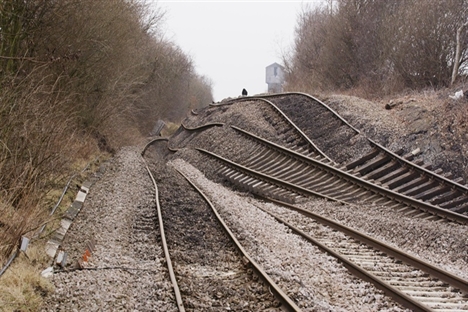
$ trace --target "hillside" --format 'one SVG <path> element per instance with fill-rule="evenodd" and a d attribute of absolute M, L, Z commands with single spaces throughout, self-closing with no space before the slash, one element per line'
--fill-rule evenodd
<path fill-rule="evenodd" d="M 441 92 L 424 92 L 398 97 L 384 99 L 376 102 L 368 101 L 357 97 L 344 95 L 332 95 L 321 99 L 354 126 L 370 138 L 394 151 L 402 148 L 406 154 L 420 148 L 419 156 L 426 163 L 432 164 L 435 169 L 440 168 L 445 172 L 451 172 L 454 178 L 462 177 L 465 184 L 467 179 L 468 159 L 468 135 L 467 131 L 468 119 L 468 99 L 462 99 L 457 101 L 449 98 L 449 91 Z M 391 109 L 386 109 L 385 105 L 392 102 L 398 104 Z"/>

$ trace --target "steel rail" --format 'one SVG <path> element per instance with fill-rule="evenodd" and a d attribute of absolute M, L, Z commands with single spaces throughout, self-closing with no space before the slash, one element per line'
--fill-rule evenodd
<path fill-rule="evenodd" d="M 376 276 L 368 272 L 347 258 L 331 249 L 312 237 L 278 216 L 260 207 L 256 207 L 275 218 L 279 222 L 289 227 L 292 231 L 301 236 L 313 244 L 326 253 L 334 257 L 340 262 L 353 274 L 363 280 L 371 283 L 391 297 L 397 302 L 408 308 L 412 309 L 414 311 L 423 311 L 427 312 L 432 310 L 401 291 L 393 287 Z"/>
<path fill-rule="evenodd" d="M 197 131 L 202 131 L 212 127 L 223 127 L 224 125 L 224 123 L 210 123 L 203 125 L 195 127 L 190 128 L 192 127 L 185 126 L 182 122 L 181 124 L 181 128 L 185 130 L 190 132 Z M 167 146 L 169 150 L 170 151 L 174 153 L 178 151 L 179 149 L 180 148 L 170 147 L 169 145 L 169 141 Z"/>
<path fill-rule="evenodd" d="M 182 297 L 178 285 L 173 268 L 171 259 L 169 253 L 164 230 L 164 226 L 162 217 L 161 208 L 159 202 L 159 194 L 157 185 L 155 180 L 148 166 L 145 161 L 146 169 L 151 179 L 154 186 L 155 192 L 155 201 L 157 208 L 158 217 L 160 230 L 161 239 L 165 256 L 166 261 L 170 277 L 171 282 L 173 287 L 176 300 L 177 307 L 180 312 L 186 312 L 182 301 Z"/>
<path fill-rule="evenodd" d="M 251 266 L 262 280 L 270 286 L 270 290 L 272 289 L 276 296 L 276 298 L 280 300 L 287 309 L 289 311 L 302 311 L 292 300 L 271 278 L 263 269 L 247 252 L 240 243 L 224 221 L 214 206 L 209 199 L 203 192 L 203 191 L 194 184 L 187 176 L 177 169 L 176 169 L 198 193 L 202 196 L 205 201 L 210 207 L 224 230 L 228 235 L 242 255 L 244 257 L 248 260 Z"/>
<path fill-rule="evenodd" d="M 277 105 L 272 102 L 267 100 L 260 97 L 245 97 L 236 100 L 239 102 L 255 100 L 262 101 L 270 105 L 277 113 L 291 125 L 308 144 L 313 147 L 313 148 L 318 154 L 332 163 L 336 163 L 317 147 L 310 138 L 288 117 L 284 113 L 281 109 L 279 109 Z M 230 100 L 234 102 L 232 102 L 217 104 L 210 104 L 210 106 L 215 106 L 230 105 L 236 102 L 233 100 Z"/>
<path fill-rule="evenodd" d="M 270 147 L 278 150 L 284 153 L 288 153 L 302 160 L 313 164 L 313 166 L 321 168 L 323 170 L 339 175 L 352 183 L 358 184 L 365 188 L 378 193 L 384 195 L 391 200 L 402 202 L 420 210 L 431 213 L 450 220 L 464 224 L 468 224 L 468 216 L 456 213 L 424 202 L 405 195 L 380 186 L 351 174 L 338 168 L 296 152 L 285 148 L 275 143 L 269 141 L 249 132 L 234 126 L 230 126 L 235 130 Z"/>
<path fill-rule="evenodd" d="M 280 179 L 275 178 L 257 171 L 244 166 L 204 149 L 197 148 L 195 149 L 199 151 L 212 157 L 225 164 L 229 167 L 234 168 L 239 171 L 243 172 L 249 176 L 254 176 L 260 180 L 266 181 L 271 184 L 284 188 L 296 193 L 303 194 L 310 196 L 315 196 L 337 202 L 348 205 L 353 205 L 353 204 L 342 200 L 336 199 L 332 197 L 304 188 Z"/>
<path fill-rule="evenodd" d="M 444 184 L 450 185 L 452 189 L 457 189 L 463 193 L 468 195 L 468 187 L 465 186 L 436 173 L 432 171 L 422 167 L 398 155 L 387 149 L 378 143 L 368 138 L 367 138 L 370 143 L 387 154 L 393 159 L 410 167 L 414 170 L 418 171 L 422 175 L 430 176 L 431 178 L 436 180 Z"/>
<path fill-rule="evenodd" d="M 354 184 L 358 184 L 366 189 L 383 195 L 390 200 L 403 203 L 419 210 L 453 221 L 463 224 L 468 224 L 468 216 L 456 213 L 449 210 L 438 207 L 422 201 L 388 189 L 340 169 L 334 166 L 304 155 L 293 150 L 288 149 L 278 144 L 269 141 L 247 131 L 241 129 L 231 124 L 231 128 L 249 137 L 259 141 L 268 146 L 281 151 L 283 153 L 290 154 L 299 159 L 313 164 L 313 165 L 333 174 L 338 174 L 344 179 Z M 270 177 L 263 175 L 263 179 L 271 181 L 275 184 L 280 185 L 283 187 L 303 194 L 321 197 L 347 204 L 351 204 L 350 203 L 316 192 L 294 185 L 283 180 L 270 180 Z M 223 123 L 212 123 L 194 128 L 190 128 L 183 126 L 183 128 L 189 131 L 199 131 L 214 126 L 223 126 Z M 235 167 L 244 172 L 248 172 L 249 168 L 231 162 L 223 157 L 223 161 L 229 163 L 231 167 Z M 260 172 L 254 170 L 254 175 L 262 176 Z M 173 151 L 178 150 L 169 148 Z M 217 154 L 215 157 L 219 157 Z"/>
<path fill-rule="evenodd" d="M 142 151 L 141 152 L 141 156 L 144 156 L 146 151 L 150 145 L 151 145 L 155 142 L 162 141 L 168 141 L 169 143 L 169 139 L 167 138 L 157 138 L 152 140 L 147 143 L 146 144 Z"/>
<path fill-rule="evenodd" d="M 408 166 L 423 175 L 427 175 L 440 182 L 447 185 L 450 185 L 452 189 L 456 189 L 468 196 L 468 187 L 457 182 L 447 178 L 432 171 L 422 167 L 400 156 L 393 152 L 376 142 L 371 139 L 366 137 L 371 146 L 376 147 L 383 152 L 388 155 L 393 159 L 401 164 Z M 269 98 L 286 96 L 291 95 L 300 95 L 308 98 L 318 103 L 325 108 L 331 112 L 339 119 L 358 134 L 361 132 L 349 123 L 335 111 L 326 104 L 314 97 L 308 94 L 299 92 L 288 92 L 276 94 L 255 96 L 250 98 Z"/>
<path fill-rule="evenodd" d="M 224 125 L 224 123 L 218 123 L 214 122 L 216 123 L 210 123 L 203 125 L 195 127 L 191 127 L 185 126 L 182 122 L 181 125 L 184 130 L 191 131 L 195 131 L 204 130 L 213 127 L 218 127 L 216 126 L 223 127 Z"/>
<path fill-rule="evenodd" d="M 369 142 L 371 146 L 375 146 L 383 152 L 387 154 L 392 158 L 413 168 L 419 172 L 430 176 L 444 183 L 450 184 L 453 188 L 454 187 L 458 189 L 464 193 L 468 193 L 468 187 L 449 179 L 434 172 L 417 165 L 398 155 L 376 142 L 371 139 L 366 137 Z M 326 104 L 314 97 L 308 94 L 300 92 L 285 92 L 283 93 L 262 95 L 258 95 L 254 96 L 244 97 L 240 99 L 233 99 L 229 101 L 229 104 L 234 101 L 245 101 L 257 99 L 279 97 L 291 95 L 300 95 L 308 98 L 318 103 L 332 113 L 346 125 L 358 134 L 362 133 L 358 129 L 353 126 L 342 117 L 334 110 Z"/>
<path fill-rule="evenodd" d="M 466 293 L 468 293 L 468 281 L 452 274 L 431 264 L 406 253 L 405 252 L 375 239 L 367 235 L 334 221 L 297 206 L 271 198 L 264 197 L 266 198 L 264 199 L 289 208 L 298 212 L 323 224 L 354 238 L 359 241 L 368 245 L 400 260 L 403 262 L 415 267 L 437 278 Z"/>
<path fill-rule="evenodd" d="M 271 94 L 254 96 L 251 98 L 269 98 L 285 96 L 292 95 L 299 95 L 304 96 L 315 101 L 332 113 L 345 124 L 358 134 L 361 134 L 360 130 L 359 130 L 353 126 L 342 117 L 335 111 L 330 107 L 318 99 L 308 94 L 301 92 L 284 92 L 286 93 Z"/>

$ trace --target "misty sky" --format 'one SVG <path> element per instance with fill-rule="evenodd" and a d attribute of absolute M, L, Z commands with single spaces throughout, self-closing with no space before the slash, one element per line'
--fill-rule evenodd
<path fill-rule="evenodd" d="M 176 43 L 194 62 L 198 74 L 208 77 L 213 82 L 213 93 L 215 101 L 219 101 L 227 97 L 235 97 L 241 94 L 243 88 L 247 89 L 250 95 L 266 92 L 267 88 L 265 81 L 265 67 L 275 62 L 282 64 L 282 54 L 289 49 L 293 42 L 297 17 L 305 3 L 320 3 L 320 0 L 309 1 L 169 1 L 156 1 L 157 6 L 166 12 L 164 26 L 166 38 Z"/>

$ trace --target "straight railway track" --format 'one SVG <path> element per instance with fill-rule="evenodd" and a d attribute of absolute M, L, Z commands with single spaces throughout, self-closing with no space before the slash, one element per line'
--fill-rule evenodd
<path fill-rule="evenodd" d="M 280 222 L 288 226 L 296 233 L 317 246 L 322 250 L 335 257 L 357 276 L 372 283 L 404 306 L 415 311 L 468 311 L 468 281 L 449 273 L 395 248 L 336 222 L 295 206 L 269 199 L 274 202 L 301 214 L 305 220 L 301 220 L 297 216 L 292 217 L 285 213 L 281 216 L 273 212 L 260 208 L 275 218 Z"/>

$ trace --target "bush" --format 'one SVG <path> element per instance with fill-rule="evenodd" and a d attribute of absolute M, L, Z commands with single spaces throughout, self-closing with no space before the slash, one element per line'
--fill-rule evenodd
<path fill-rule="evenodd" d="M 298 21 L 295 42 L 291 57 L 286 58 L 289 88 L 297 88 L 303 86 L 321 91 L 334 90 L 360 89 L 378 95 L 382 95 L 403 90 L 407 88 L 417 89 L 446 87 L 450 84 L 456 49 L 456 32 L 466 21 L 468 14 L 468 0 L 452 0 L 446 1 L 438 0 L 394 1 L 372 0 L 339 0 L 328 2 L 328 6 L 324 6 L 313 9 L 305 8 Z M 461 40 L 464 44 L 462 48 L 459 73 L 465 73 L 468 63 L 468 31 L 464 31 Z"/>
<path fill-rule="evenodd" d="M 53 185 L 71 174 L 73 164 L 102 151 L 112 152 L 122 146 L 141 142 L 151 130 L 158 119 L 180 121 L 191 107 L 201 105 L 211 98 L 211 84 L 195 73 L 191 60 L 176 45 L 163 39 L 160 35 L 163 13 L 140 1 L 116 0 L 29 0 L 0 0 L 0 242 L 0 264 L 15 247 L 21 236 L 31 231 L 47 218 L 49 207 L 44 205 L 45 194 Z"/>

